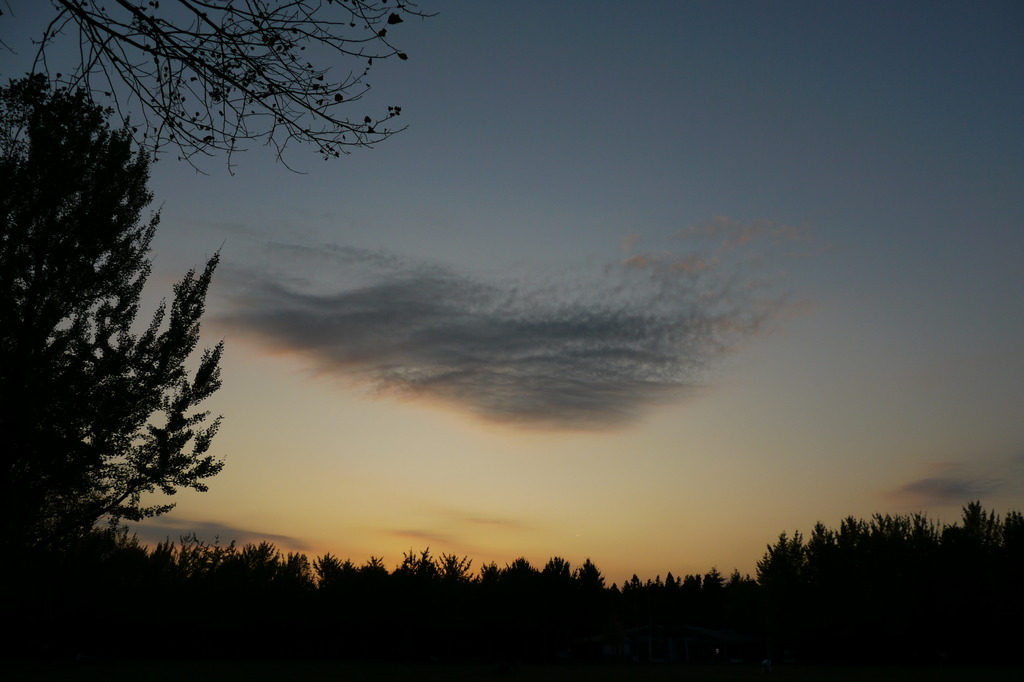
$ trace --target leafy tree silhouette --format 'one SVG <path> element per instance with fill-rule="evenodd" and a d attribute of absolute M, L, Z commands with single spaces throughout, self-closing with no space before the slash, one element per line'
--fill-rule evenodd
<path fill-rule="evenodd" d="M 170 495 L 180 488 L 207 490 L 204 481 L 221 471 L 222 463 L 207 453 L 221 421 L 196 408 L 220 387 L 221 344 L 203 352 L 193 374 L 185 366 L 197 345 L 205 298 L 219 256 L 214 255 L 199 274 L 192 269 L 175 285 L 169 311 L 163 303 L 140 334 L 133 330 L 141 293 L 151 268 L 147 255 L 158 218 L 141 219 L 150 200 L 147 157 L 132 152 L 130 133 L 108 128 L 107 114 L 80 91 L 54 90 L 39 76 L 12 82 L 0 92 L 0 292 L 0 434 L 4 444 L 0 480 L 0 542 L 16 546 L 59 542 L 89 529 L 102 518 L 137 520 L 169 511 L 171 504 L 144 504 L 144 496 L 157 491 Z"/>

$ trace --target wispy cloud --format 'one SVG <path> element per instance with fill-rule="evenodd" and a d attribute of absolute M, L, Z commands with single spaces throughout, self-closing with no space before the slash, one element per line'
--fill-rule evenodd
<path fill-rule="evenodd" d="M 177 541 L 180 537 L 194 535 L 203 542 L 217 542 L 224 546 L 234 541 L 237 545 L 267 541 L 273 543 L 280 549 L 286 550 L 307 551 L 309 546 L 302 540 L 292 536 L 268 533 L 249 529 L 245 529 L 216 522 L 204 522 L 168 517 L 159 518 L 131 525 L 131 529 L 145 544 L 154 544 L 168 540 Z"/>
<path fill-rule="evenodd" d="M 959 477 L 948 476 L 924 478 L 906 484 L 892 491 L 889 496 L 896 498 L 920 504 L 931 504 L 940 505 L 964 503 L 971 500 L 983 497 L 994 490 L 991 482 L 977 480 L 967 476 Z"/>
<path fill-rule="evenodd" d="M 437 518 L 437 522 L 444 525 L 463 528 L 467 526 L 476 529 L 485 528 L 491 533 L 515 533 L 534 529 L 533 524 L 524 519 L 496 515 L 479 511 L 449 507 L 433 507 L 423 511 L 425 515 Z"/>
<path fill-rule="evenodd" d="M 500 537 L 514 537 L 535 527 L 521 520 L 448 507 L 433 507 L 421 510 L 415 526 L 381 530 L 386 536 L 406 540 L 443 551 L 455 551 L 475 554 L 485 549 L 467 538 L 481 538 L 481 531 L 490 540 Z"/>
<path fill-rule="evenodd" d="M 410 529 L 400 529 L 387 532 L 392 536 L 411 540 L 429 546 L 446 546 L 458 544 L 455 538 L 449 535 L 426 530 Z"/>
<path fill-rule="evenodd" d="M 726 252 L 742 248 L 757 241 L 768 242 L 771 246 L 791 248 L 794 255 L 811 251 L 810 247 L 823 247 L 808 229 L 799 226 L 768 221 L 741 222 L 724 216 L 716 216 L 711 220 L 678 230 L 678 237 L 688 240 L 696 239 L 714 242 L 716 252 Z"/>
<path fill-rule="evenodd" d="M 316 248 L 291 244 L 271 245 L 276 256 L 289 262 L 289 274 L 273 274 L 270 270 L 234 273 L 232 307 L 220 320 L 277 348 L 306 355 L 321 372 L 372 388 L 377 394 L 440 399 L 491 421 L 563 428 L 600 429 L 636 420 L 645 407 L 671 400 L 703 381 L 714 359 L 756 334 L 779 308 L 782 300 L 764 282 L 748 277 L 720 247 L 709 254 L 635 254 L 589 273 L 574 273 L 542 280 L 485 280 L 438 265 L 417 263 L 386 252 L 331 246 Z"/>
<path fill-rule="evenodd" d="M 1024 454 L 1012 457 L 995 459 L 983 464 L 979 467 L 977 463 L 970 465 L 947 463 L 937 465 L 933 474 L 907 483 L 887 492 L 884 497 L 912 505 L 961 505 L 975 499 L 984 499 L 990 496 L 1019 493 L 1024 490 Z"/>

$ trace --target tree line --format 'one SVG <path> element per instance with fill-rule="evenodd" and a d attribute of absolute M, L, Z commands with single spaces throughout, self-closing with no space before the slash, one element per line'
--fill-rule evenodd
<path fill-rule="evenodd" d="M 124 529 L 92 530 L 58 548 L 40 548 L 11 559 L 16 572 L 5 581 L 17 633 L 7 643 L 18 656 L 142 657 L 216 659 L 306 659 L 360 661 L 637 661 L 814 660 L 847 663 L 949 663 L 1010 661 L 1023 630 L 1018 617 L 1024 602 L 1024 519 L 1018 511 L 1000 517 L 972 501 L 958 523 L 940 525 L 921 514 L 844 519 L 836 529 L 818 523 L 809 536 L 784 533 L 766 548 L 754 578 L 713 569 L 702 575 L 662 576 L 610 585 L 592 560 L 576 566 L 557 556 L 538 567 L 521 557 L 502 566 L 490 562 L 474 570 L 470 557 L 410 550 L 393 568 L 376 556 L 359 565 L 328 553 L 311 559 L 301 552 L 282 552 L 269 542 L 243 545 L 206 543 L 193 536 L 146 547 Z"/>

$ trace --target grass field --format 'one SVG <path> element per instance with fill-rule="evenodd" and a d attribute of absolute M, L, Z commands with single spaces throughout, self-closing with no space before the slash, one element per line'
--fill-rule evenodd
<path fill-rule="evenodd" d="M 79 664 L 0 664 L 0 678 L 9 682 L 38 682 L 61 681 L 88 682 L 338 682 L 462 682 L 506 680 L 520 682 L 668 682 L 695 682 L 789 680 L 803 682 L 852 682 L 866 680 L 888 682 L 951 682 L 955 681 L 998 682 L 1018 682 L 1024 679 L 1024 668 L 932 667 L 856 667 L 778 666 L 771 675 L 764 675 L 756 665 L 600 665 L 522 666 L 514 670 L 500 672 L 486 665 L 359 665 L 304 663 L 236 663 L 142 662 L 126 661 Z"/>

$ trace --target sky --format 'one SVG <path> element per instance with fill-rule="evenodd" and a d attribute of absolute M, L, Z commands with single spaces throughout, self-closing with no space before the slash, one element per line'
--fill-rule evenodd
<path fill-rule="evenodd" d="M 611 581 L 718 570 L 749 573 L 778 534 L 876 513 L 923 513 L 950 523 L 973 498 L 1001 513 L 1023 507 L 1024 461 L 1024 7 L 1015 2 L 456 2 L 423 0 L 438 16 L 395 26 L 388 34 L 410 59 L 374 65 L 366 112 L 397 104 L 408 129 L 374 148 L 325 162 L 309 149 L 290 149 L 287 168 L 259 146 L 237 157 L 233 176 L 222 158 L 202 161 L 203 174 L 168 157 L 153 165 L 151 185 L 161 217 L 147 299 L 150 311 L 183 273 L 220 250 L 222 259 L 208 300 L 204 342 L 226 341 L 222 388 L 208 406 L 225 420 L 212 449 L 227 463 L 205 493 L 181 492 L 174 511 L 137 528 L 143 539 L 271 540 L 281 549 L 397 564 L 409 550 L 456 554 L 503 565 L 522 555 L 539 567 L 556 554 L 577 565 L 589 556 Z M 46 19 L 46 5 L 12 2 L 0 20 L 3 41 L 15 47 Z M 5 79 L 28 52 L 6 55 Z"/>

